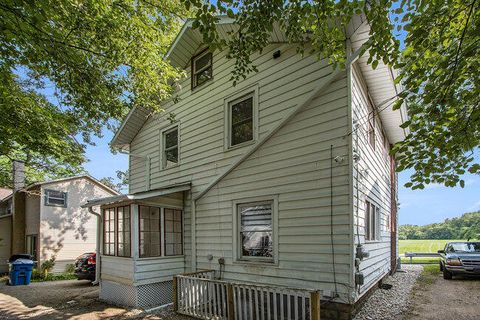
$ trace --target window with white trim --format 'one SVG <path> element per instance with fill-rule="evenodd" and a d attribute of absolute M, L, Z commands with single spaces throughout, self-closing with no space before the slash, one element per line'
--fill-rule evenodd
<path fill-rule="evenodd" d="M 192 58 L 192 71 L 191 69 L 192 75 L 191 84 L 192 90 L 197 87 L 205 83 L 213 78 L 212 69 L 212 54 L 209 50 L 205 50 L 196 56 Z"/>
<path fill-rule="evenodd" d="M 163 132 L 162 136 L 163 142 L 162 144 L 163 148 L 162 156 L 163 160 L 163 168 L 166 168 L 177 165 L 179 162 L 179 133 L 178 126 L 174 127 Z"/>
<path fill-rule="evenodd" d="M 374 241 L 380 239 L 379 229 L 380 225 L 380 208 L 371 201 L 366 199 L 365 218 L 365 241 Z"/>
<path fill-rule="evenodd" d="M 226 99 L 225 103 L 226 111 L 226 148 L 229 148 L 243 145 L 253 141 L 256 139 L 257 125 L 257 89 L 252 90 L 254 91 L 229 99 Z"/>
<path fill-rule="evenodd" d="M 268 262 L 274 262 L 273 213 L 273 201 L 261 201 L 241 204 L 237 204 L 238 230 L 239 256 L 240 260 L 248 260 Z"/>
<path fill-rule="evenodd" d="M 67 205 L 67 194 L 68 193 L 59 191 L 46 189 L 45 192 L 45 197 L 44 201 L 45 205 L 50 206 L 55 206 L 66 207 Z"/>

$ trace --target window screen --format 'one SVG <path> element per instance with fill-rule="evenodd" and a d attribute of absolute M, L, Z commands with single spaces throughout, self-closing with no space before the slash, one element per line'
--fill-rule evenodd
<path fill-rule="evenodd" d="M 139 251 L 140 257 L 152 257 L 161 256 L 161 233 L 160 226 L 161 222 L 160 213 L 160 208 L 144 206 L 139 207 L 140 214 L 139 237 L 140 235 L 139 244 Z"/>
<path fill-rule="evenodd" d="M 205 51 L 192 59 L 192 89 L 203 84 L 212 78 L 212 52 Z"/>
<path fill-rule="evenodd" d="M 165 218 L 164 216 L 165 226 L 165 255 L 168 256 L 175 255 L 179 255 L 183 254 L 182 223 L 182 210 L 166 209 L 164 210 Z"/>
<path fill-rule="evenodd" d="M 178 127 L 169 130 L 165 132 L 164 133 L 164 167 L 166 167 L 174 165 L 178 163 Z"/>
<path fill-rule="evenodd" d="M 115 255 L 115 208 L 104 209 L 104 232 L 103 243 L 104 241 L 103 254 L 106 255 Z"/>
<path fill-rule="evenodd" d="M 131 242 L 130 219 L 130 206 L 125 206 L 123 207 L 118 207 L 117 210 L 117 256 L 127 257 L 131 257 Z"/>
<path fill-rule="evenodd" d="M 238 211 L 240 223 L 240 228 L 239 232 L 241 249 L 241 258 L 258 257 L 269 260 L 273 260 L 273 246 L 272 211 L 272 202 L 257 202 L 259 203 L 243 204 L 238 205 Z"/>
<path fill-rule="evenodd" d="M 230 126 L 230 145 L 233 146 L 249 141 L 253 140 L 253 132 L 254 128 L 253 115 L 253 98 L 254 97 L 251 96 L 235 101 L 230 104 L 230 115 L 231 119 Z"/>

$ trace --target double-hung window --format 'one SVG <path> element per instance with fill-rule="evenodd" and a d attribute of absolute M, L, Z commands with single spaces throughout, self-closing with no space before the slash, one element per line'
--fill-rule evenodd
<path fill-rule="evenodd" d="M 191 83 L 192 90 L 197 87 L 203 84 L 212 79 L 212 54 L 209 50 L 205 50 L 196 56 L 192 58 L 192 85 Z"/>
<path fill-rule="evenodd" d="M 66 207 L 67 205 L 67 194 L 68 193 L 54 190 L 47 190 L 49 189 L 45 190 L 45 205 L 50 206 L 55 206 Z"/>
<path fill-rule="evenodd" d="M 241 94 L 236 97 L 226 100 L 225 104 L 226 112 L 226 148 L 236 147 L 250 142 L 256 140 L 257 124 L 257 99 L 258 93 L 256 88 L 253 91 L 246 94 Z"/>
<path fill-rule="evenodd" d="M 380 208 L 369 200 L 366 201 L 365 216 L 365 241 L 372 241 L 379 240 L 380 236 L 379 232 L 380 222 Z"/>
<path fill-rule="evenodd" d="M 248 260 L 268 262 L 274 262 L 273 223 L 273 201 L 266 201 L 264 202 L 256 202 L 241 204 L 237 204 L 238 225 L 239 255 L 240 260 Z"/>
<path fill-rule="evenodd" d="M 178 126 L 167 130 L 163 132 L 163 168 L 166 168 L 177 165 L 179 162 L 179 135 Z"/>

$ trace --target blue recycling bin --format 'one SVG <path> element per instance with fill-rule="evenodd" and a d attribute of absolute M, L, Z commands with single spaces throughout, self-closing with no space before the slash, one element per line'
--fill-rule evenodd
<path fill-rule="evenodd" d="M 9 284 L 13 286 L 22 285 L 29 285 L 31 280 L 34 263 L 31 259 L 18 259 L 10 263 Z"/>

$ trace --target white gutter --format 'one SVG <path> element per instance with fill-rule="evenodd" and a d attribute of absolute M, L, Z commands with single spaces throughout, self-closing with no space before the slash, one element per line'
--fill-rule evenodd
<path fill-rule="evenodd" d="M 95 276 L 95 281 L 91 284 L 95 285 L 99 284 L 100 278 L 101 264 L 100 245 L 101 241 L 100 241 L 102 226 L 102 218 L 100 214 L 94 211 L 93 212 L 93 207 L 88 207 L 89 212 L 97 217 L 97 221 L 96 240 L 96 255 Z"/>
<path fill-rule="evenodd" d="M 123 149 L 118 149 L 118 152 L 124 154 L 128 155 L 131 157 L 135 157 L 145 159 L 146 163 L 145 185 L 145 191 L 151 190 L 150 189 L 150 184 L 151 178 L 150 180 L 151 162 L 151 157 L 148 155 L 143 155 L 139 154 L 131 153 Z"/>

